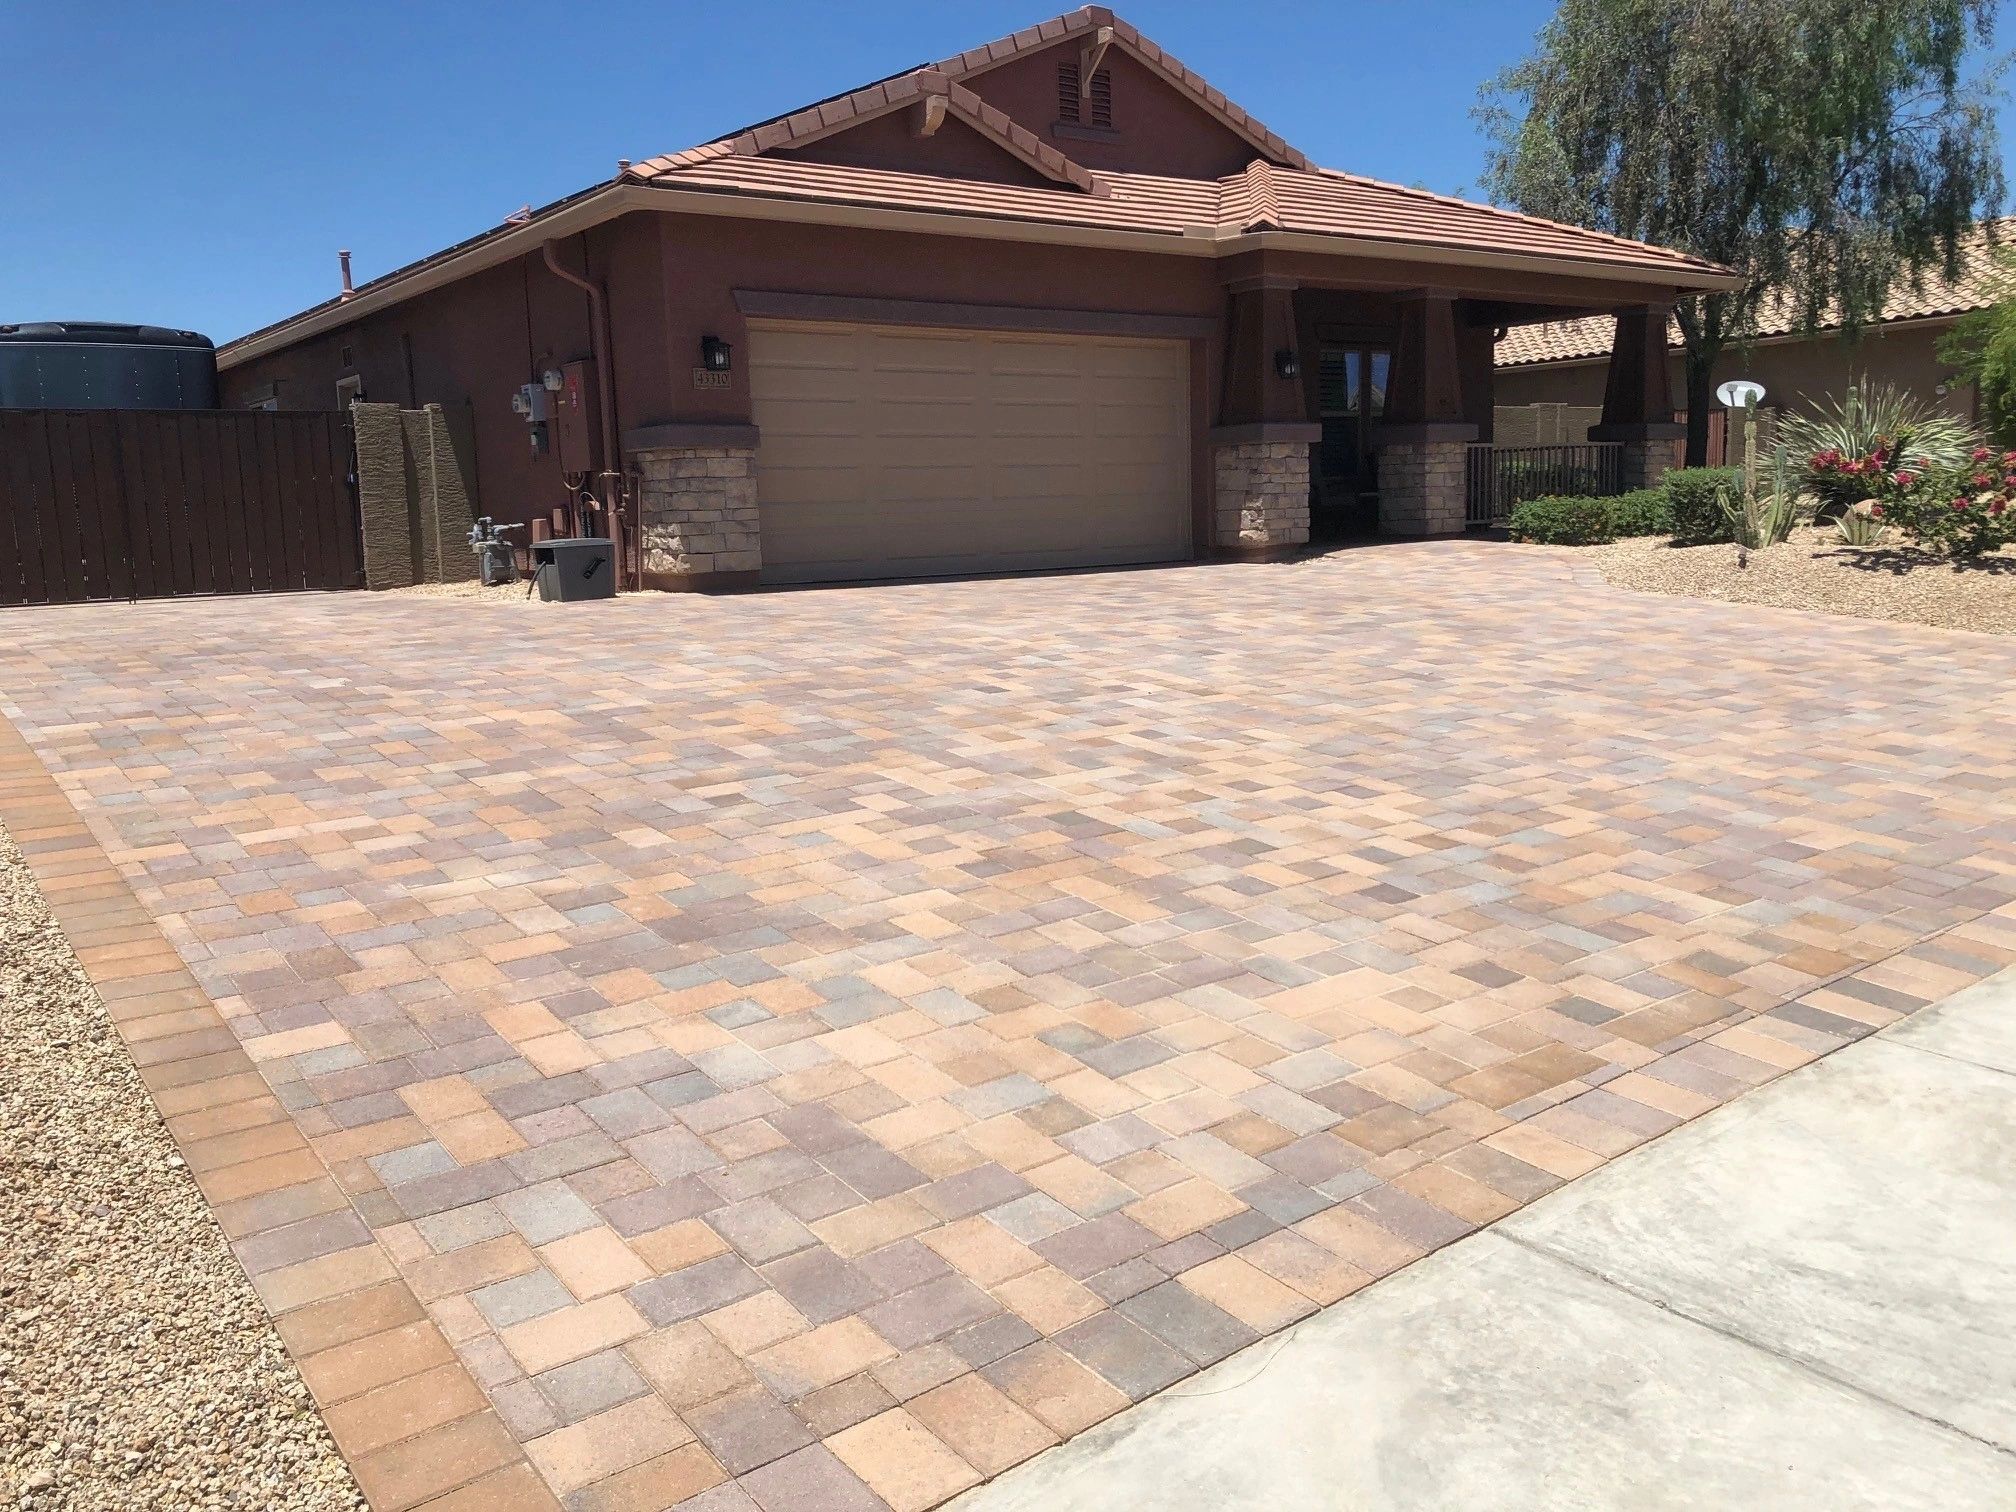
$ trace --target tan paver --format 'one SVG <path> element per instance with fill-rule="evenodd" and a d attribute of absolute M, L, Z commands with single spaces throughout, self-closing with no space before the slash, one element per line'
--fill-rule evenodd
<path fill-rule="evenodd" d="M 64 608 L 10 615 L 0 650 L 0 731 L 0 805 L 369 1492 L 384 1505 L 661 1507 L 737 1478 L 754 1500 L 923 1507 L 1743 1092 L 2016 960 L 2016 742 L 2005 700 L 2016 648 L 1986 637 L 1626 594 L 1530 554 L 1463 542 L 1348 553 L 1311 563 L 702 599 L 644 597 L 535 614 L 499 605 L 342 595 Z"/>

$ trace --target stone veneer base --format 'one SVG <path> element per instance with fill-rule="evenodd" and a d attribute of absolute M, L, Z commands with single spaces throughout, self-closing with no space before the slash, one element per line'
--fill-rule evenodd
<path fill-rule="evenodd" d="M 1410 536 L 1461 534 L 1467 527 L 1465 493 L 1467 443 L 1460 440 L 1426 440 L 1388 443 L 1378 455 L 1380 491 L 1380 527 L 1387 533 Z"/>
<path fill-rule="evenodd" d="M 761 567 L 760 529 L 755 480 L 755 450 L 748 446 L 708 445 L 637 449 L 630 454 L 641 479 L 638 514 L 644 583 L 656 588 L 744 586 L 754 582 Z"/>
<path fill-rule="evenodd" d="M 1218 554 L 1245 557 L 1289 552 L 1309 542 L 1310 446 L 1304 441 L 1246 441 L 1221 444 L 1214 450 L 1215 489 L 1213 547 Z"/>

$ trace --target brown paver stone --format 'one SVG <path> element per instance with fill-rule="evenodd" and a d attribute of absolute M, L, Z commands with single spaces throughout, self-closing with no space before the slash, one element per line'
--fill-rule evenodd
<path fill-rule="evenodd" d="M 337 595 L 68 607 L 9 616 L 0 675 L 0 815 L 15 833 L 368 1492 L 384 1506 L 625 1508 L 925 1507 L 1740 1093 L 2016 961 L 2015 646 L 1985 637 L 1615 591 L 1537 553 L 1437 542 L 1297 563 L 710 599 L 641 597 L 547 613 L 487 602 Z"/>

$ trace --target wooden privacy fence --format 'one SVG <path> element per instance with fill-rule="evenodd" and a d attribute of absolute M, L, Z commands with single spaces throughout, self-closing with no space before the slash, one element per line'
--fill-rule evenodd
<path fill-rule="evenodd" d="M 0 605 L 358 587 L 363 579 L 347 417 L 335 412 L 34 410 L 0 410 Z"/>

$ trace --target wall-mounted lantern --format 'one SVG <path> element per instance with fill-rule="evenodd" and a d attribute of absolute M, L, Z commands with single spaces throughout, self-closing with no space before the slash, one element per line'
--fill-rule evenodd
<path fill-rule="evenodd" d="M 1274 355 L 1274 363 L 1278 376 L 1284 379 L 1293 379 L 1299 376 L 1300 369 L 1298 355 L 1293 348 L 1284 348 L 1276 351 Z"/>
<path fill-rule="evenodd" d="M 731 344 L 713 335 L 706 335 L 701 339 L 701 367 L 708 372 L 728 372 L 731 367 Z"/>

